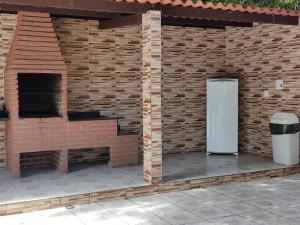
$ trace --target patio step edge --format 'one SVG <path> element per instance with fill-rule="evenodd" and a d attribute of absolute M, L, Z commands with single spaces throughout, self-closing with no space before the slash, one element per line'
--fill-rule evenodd
<path fill-rule="evenodd" d="M 199 188 L 203 188 L 211 186 L 232 183 L 245 182 L 254 180 L 258 180 L 266 178 L 282 177 L 300 173 L 300 165 L 290 167 L 257 171 L 228 175 L 203 178 L 198 178 L 183 180 L 179 180 L 164 182 L 160 184 L 146 185 L 113 190 L 87 193 L 60 197 L 49 198 L 2 204 L 0 202 L 0 216 L 16 214 L 62 207 L 66 207 L 77 204 L 87 204 L 95 202 L 104 201 L 119 198 L 124 198 L 124 199 L 147 195 L 158 193 L 177 191 Z"/>

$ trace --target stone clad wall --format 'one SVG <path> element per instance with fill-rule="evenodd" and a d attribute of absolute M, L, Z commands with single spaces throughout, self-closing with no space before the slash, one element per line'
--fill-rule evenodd
<path fill-rule="evenodd" d="M 142 49 L 143 55 L 142 60 L 143 64 L 142 69 L 143 107 L 143 131 L 144 157 L 143 161 L 144 179 L 150 183 L 158 183 L 162 182 L 162 107 L 162 67 L 161 60 L 162 62 L 161 45 L 161 12 L 151 10 L 142 15 Z"/>
<path fill-rule="evenodd" d="M 264 25 L 256 25 L 252 28 L 227 28 L 227 52 L 226 61 L 228 74 L 233 75 L 239 78 L 240 84 L 240 150 L 253 154 L 263 156 L 272 157 L 272 149 L 271 136 L 268 128 L 270 119 L 273 113 L 280 111 L 290 111 L 295 113 L 300 117 L 300 60 L 300 28 L 296 26 Z M 284 80 L 284 90 L 275 90 L 275 81 L 280 79 Z M 263 94 L 264 90 L 269 92 L 269 96 L 264 98 Z"/>
<path fill-rule="evenodd" d="M 9 14 L 1 13 L 0 16 L 0 98 L 4 98 L 4 68 L 5 70 L 6 61 L 9 50 L 13 38 L 15 27 L 16 29 L 17 15 L 15 14 Z M 5 167 L 6 162 L 5 141 L 5 123 L 0 121 L 0 168 Z"/>
<path fill-rule="evenodd" d="M 298 106 L 298 79 L 299 67 L 298 58 L 300 47 L 298 27 L 274 25 L 257 25 L 252 28 L 227 28 L 226 32 L 220 30 L 164 26 L 162 32 L 162 89 L 163 149 L 164 153 L 199 151 L 205 150 L 206 94 L 206 79 L 225 74 L 232 77 L 238 77 L 240 82 L 240 129 L 239 136 L 240 150 L 253 154 L 271 157 L 271 139 L 268 128 L 270 116 L 276 111 L 285 110 L 299 111 Z M 60 38 L 61 44 L 68 68 L 68 87 L 69 110 L 100 110 L 104 115 L 125 116 L 120 125 L 142 134 L 141 65 L 141 34 L 139 26 L 128 27 L 109 30 L 99 30 L 97 21 L 62 18 L 55 18 L 55 22 L 57 33 Z M 276 79 L 284 79 L 286 89 L 279 91 L 274 89 Z M 269 90 L 270 97 L 262 98 L 262 90 Z"/>
<path fill-rule="evenodd" d="M 163 67 L 162 82 L 163 90 L 162 94 L 163 100 L 163 149 L 165 153 L 185 152 L 194 151 L 201 151 L 205 150 L 206 142 L 206 79 L 224 74 L 225 68 L 225 40 L 226 34 L 224 30 L 163 26 Z"/>
<path fill-rule="evenodd" d="M 121 126 L 137 132 L 142 136 L 142 103 L 141 68 L 142 64 L 141 41 L 141 26 L 130 26 L 121 28 L 105 30 L 98 29 L 98 21 L 90 20 L 63 18 L 53 18 L 55 29 L 60 41 L 61 47 L 68 69 L 68 110 L 78 110 L 82 111 L 95 110 L 100 110 L 102 114 L 109 116 L 116 116 L 125 117 L 120 121 Z M 221 30 L 215 30 L 195 28 L 184 28 L 167 26 L 162 29 L 164 62 L 162 66 L 163 92 L 163 153 L 198 151 L 205 149 L 205 91 L 205 78 L 224 72 L 225 58 L 225 32 Z"/>
<path fill-rule="evenodd" d="M 68 69 L 68 111 L 79 111 L 100 110 L 102 115 L 124 117 L 120 122 L 121 126 L 141 134 L 142 107 L 141 98 L 141 67 L 140 26 L 136 26 L 107 30 L 99 30 L 97 20 L 89 20 L 65 18 L 54 18 L 55 28 Z"/>

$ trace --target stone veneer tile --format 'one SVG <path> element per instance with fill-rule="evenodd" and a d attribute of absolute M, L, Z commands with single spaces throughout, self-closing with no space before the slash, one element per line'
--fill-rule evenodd
<path fill-rule="evenodd" d="M 159 187 L 156 185 L 149 185 L 145 186 L 136 188 L 129 188 L 126 192 L 126 198 L 136 197 L 140 196 L 149 195 L 151 193 L 157 192 L 159 191 Z"/>
<path fill-rule="evenodd" d="M 0 208 L 0 216 L 6 215 L 7 213 L 7 206 L 5 205 L 1 205 Z"/>
<path fill-rule="evenodd" d="M 56 32 L 60 40 L 61 48 L 68 66 L 68 88 L 69 110 L 100 110 L 103 115 L 125 117 L 119 121 L 121 126 L 134 131 L 142 135 L 142 102 L 141 69 L 142 65 L 141 40 L 141 26 L 131 26 L 114 29 L 102 30 L 98 28 L 98 21 L 63 18 L 54 18 Z M 224 71 L 225 51 L 225 32 L 221 30 L 211 30 L 199 28 L 188 28 L 164 26 L 162 30 L 163 48 L 162 81 L 163 145 L 163 153 L 178 152 L 199 151 L 205 149 L 205 85 L 206 77 L 217 75 L 220 71 Z M 80 51 L 80 57 L 76 57 Z"/>
<path fill-rule="evenodd" d="M 151 183 L 160 183 L 162 180 L 162 128 L 161 89 L 162 85 L 161 84 L 161 11 L 149 11 L 142 15 L 142 70 L 143 106 L 143 135 L 144 167 L 144 179 Z"/>
<path fill-rule="evenodd" d="M 300 110 L 299 106 L 300 100 L 299 95 L 300 87 L 299 89 L 300 81 L 299 77 L 300 67 L 299 61 L 300 53 L 300 41 L 299 39 L 300 31 L 298 26 L 268 25 L 262 25 L 256 24 L 251 28 L 227 28 L 226 51 L 226 66 L 228 74 L 239 78 L 240 86 L 240 115 L 239 136 L 240 150 L 252 154 L 262 156 L 272 157 L 272 146 L 271 137 L 269 129 L 269 122 L 272 115 L 276 112 L 284 110 L 294 112 L 300 117 Z M 281 91 L 275 89 L 275 79 L 284 79 L 284 89 Z M 265 97 L 262 96 L 263 90 L 268 90 L 270 97 Z"/>
<path fill-rule="evenodd" d="M 62 206 L 66 206 L 74 204 L 81 204 L 90 203 L 90 194 L 81 194 L 83 195 L 78 195 L 63 197 L 60 198 L 60 205 Z"/>
<path fill-rule="evenodd" d="M 59 196 L 58 198 L 54 198 L 50 199 L 50 208 L 55 208 L 60 207 L 61 203 Z"/>
<path fill-rule="evenodd" d="M 180 27 L 164 26 L 162 32 L 163 49 L 162 84 L 163 89 L 162 94 L 163 134 L 163 153 L 169 153 L 195 151 L 201 151 L 205 150 L 206 142 L 205 133 L 206 121 L 206 78 L 222 75 L 225 70 L 225 32 L 222 30 L 195 28 L 186 28 Z"/>
<path fill-rule="evenodd" d="M 90 194 L 90 202 L 94 202 L 101 201 L 108 199 L 116 198 L 125 197 L 126 193 L 127 192 L 123 189 L 121 190 L 115 190 L 103 192 L 95 192 Z"/>
<path fill-rule="evenodd" d="M 6 60 L 8 55 L 9 50 L 13 37 L 16 26 L 17 20 L 17 15 L 15 14 L 9 14 L 1 13 L 0 16 L 0 98 L 4 98 L 4 69 L 6 64 Z M 5 167 L 6 163 L 5 142 L 5 123 L 0 121 L 0 168 Z"/>
<path fill-rule="evenodd" d="M 142 101 L 141 97 L 142 93 L 141 80 L 141 26 L 131 26 L 115 29 L 103 30 L 99 29 L 99 21 L 95 20 L 90 20 L 63 18 L 54 18 L 55 29 L 60 41 L 61 48 L 68 67 L 68 111 L 83 111 L 96 110 L 100 111 L 102 115 L 123 117 L 120 121 L 120 125 L 125 128 L 142 135 Z M 140 149 L 142 149 L 142 140 L 140 140 Z"/>
<path fill-rule="evenodd" d="M 50 209 L 50 204 L 49 200 L 37 200 L 33 201 L 23 202 L 9 204 L 5 207 L 7 207 L 6 212 L 8 215 L 11 214 L 22 213 L 34 211 L 48 209 Z"/>
<path fill-rule="evenodd" d="M 184 180 L 180 181 L 173 181 L 165 183 L 160 184 L 159 187 L 159 192 L 163 192 L 176 191 L 174 190 L 178 191 L 187 190 L 191 188 L 190 181 L 191 180 Z"/>

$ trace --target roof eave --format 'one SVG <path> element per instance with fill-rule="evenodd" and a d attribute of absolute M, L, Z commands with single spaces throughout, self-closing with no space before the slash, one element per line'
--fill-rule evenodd
<path fill-rule="evenodd" d="M 196 9 L 194 6 L 188 5 L 184 7 L 181 5 L 176 6 L 169 4 L 164 5 L 159 3 L 153 4 L 122 1 L 94 0 L 68 0 L 63 1 L 59 0 L 0 0 L 0 11 L 11 12 L 23 11 L 44 12 L 64 16 L 103 18 L 115 18 L 120 16 L 120 14 L 141 14 L 149 10 L 161 10 L 163 16 L 168 16 L 184 18 L 212 20 L 229 21 L 252 23 L 254 22 L 263 23 L 294 25 L 299 25 L 299 20 L 298 16 L 285 15 L 281 15 L 277 13 L 271 14 L 252 12 L 254 13 L 228 10 L 221 9 L 207 8 L 200 7 Z"/>

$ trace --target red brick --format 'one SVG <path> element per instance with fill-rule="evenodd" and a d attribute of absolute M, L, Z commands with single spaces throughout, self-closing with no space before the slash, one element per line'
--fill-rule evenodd
<path fill-rule="evenodd" d="M 125 165 L 138 163 L 138 138 L 117 136 L 117 120 L 97 121 L 89 121 L 67 122 L 67 73 L 56 38 L 49 15 L 50 14 L 41 14 L 41 18 L 35 14 L 26 13 L 18 19 L 25 20 L 18 23 L 15 41 L 12 45 L 10 57 L 7 62 L 6 74 L 10 74 L 11 79 L 6 79 L 5 85 L 5 89 L 8 102 L 7 105 L 11 113 L 12 118 L 8 123 L 7 129 L 8 151 L 15 154 L 8 154 L 9 168 L 12 174 L 18 176 L 20 173 L 18 156 L 17 152 L 29 152 L 52 151 L 54 155 L 52 160 L 56 167 L 63 172 L 67 172 L 68 159 L 67 158 L 67 150 L 59 150 L 70 148 L 85 148 L 106 146 L 110 148 L 111 160 L 112 164 L 121 166 Z M 62 118 L 24 119 L 18 119 L 17 75 L 18 72 L 27 73 L 61 73 L 62 77 L 61 104 Z M 23 158 L 24 165 L 29 166 L 32 162 L 39 166 L 43 166 L 48 163 L 49 158 L 41 153 L 34 153 L 41 156 L 30 161 Z M 34 17 L 38 18 L 34 22 Z M 43 23 L 47 21 L 50 23 Z"/>
<path fill-rule="evenodd" d="M 51 22 L 51 18 L 47 17 L 41 17 L 26 15 L 19 15 L 19 19 L 23 21 L 36 22 L 44 22 L 48 23 Z"/>
<path fill-rule="evenodd" d="M 50 15 L 51 14 L 47 13 L 34 12 L 22 11 L 17 12 L 20 14 L 18 15 L 25 16 L 40 17 L 48 17 L 49 19 Z"/>

